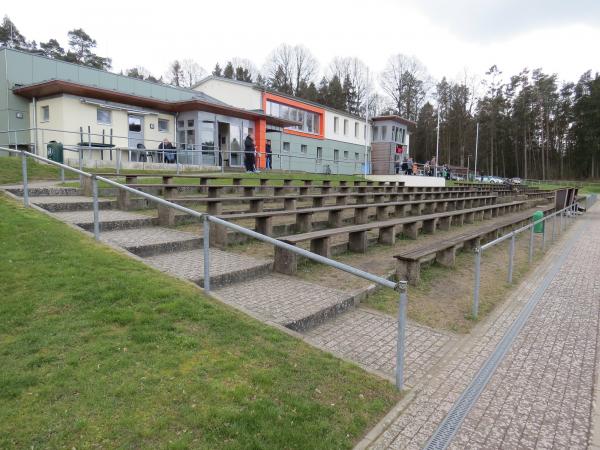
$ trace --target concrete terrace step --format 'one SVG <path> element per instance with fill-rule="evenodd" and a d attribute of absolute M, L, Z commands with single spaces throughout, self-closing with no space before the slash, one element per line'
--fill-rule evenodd
<path fill-rule="evenodd" d="M 117 230 L 100 233 L 101 240 L 117 245 L 141 257 L 148 257 L 166 253 L 177 252 L 201 248 L 203 243 L 203 239 L 191 233 L 166 228 L 156 227 L 145 227 L 143 228 Z"/>
<path fill-rule="evenodd" d="M 289 276 L 278 274 L 270 274 L 265 276 L 246 281 L 242 284 L 225 286 L 216 290 L 215 294 L 223 301 L 235 307 L 251 311 L 264 321 L 274 322 L 297 331 L 307 330 L 329 319 L 354 306 L 356 300 L 352 294 L 334 289 L 317 285 Z"/>
<path fill-rule="evenodd" d="M 33 187 L 29 186 L 29 197 L 52 196 L 80 196 L 80 189 L 71 187 L 49 186 L 43 186 Z M 17 196 L 23 196 L 23 187 L 7 187 L 6 190 Z"/>
<path fill-rule="evenodd" d="M 101 232 L 123 229 L 139 228 L 152 226 L 158 224 L 158 219 L 152 216 L 131 212 L 126 212 L 118 210 L 104 210 L 99 212 L 100 228 Z M 88 231 L 93 231 L 93 211 L 69 211 L 53 213 L 59 220 L 76 225 Z"/>
<path fill-rule="evenodd" d="M 30 202 L 35 204 L 51 212 L 74 211 L 78 211 L 93 210 L 93 198 L 78 195 L 60 196 L 49 196 L 38 196 L 30 197 Z M 116 208 L 116 200 L 103 198 L 99 198 L 99 209 L 104 210 Z"/>
<path fill-rule="evenodd" d="M 396 365 L 397 325 L 397 318 L 380 312 L 364 308 L 356 308 L 303 333 L 308 342 L 344 358 L 354 361 L 368 369 L 383 373 L 389 377 L 394 377 Z M 454 335 L 409 322 L 407 326 L 405 375 L 407 384 L 413 385 L 434 368 L 446 354 L 449 346 L 455 344 L 458 338 Z"/>
<path fill-rule="evenodd" d="M 239 285 L 243 290 L 249 280 L 269 273 L 272 269 L 272 261 L 254 258 L 239 254 L 234 254 L 211 248 L 210 253 L 210 273 L 211 289 L 244 281 L 244 283 Z M 160 254 L 144 258 L 145 262 L 154 267 L 175 276 L 192 281 L 200 285 L 203 284 L 204 276 L 203 251 L 199 249 Z"/>

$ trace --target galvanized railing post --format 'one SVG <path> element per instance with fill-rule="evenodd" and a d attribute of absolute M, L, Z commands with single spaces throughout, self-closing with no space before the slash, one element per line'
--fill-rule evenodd
<path fill-rule="evenodd" d="M 480 246 L 475 249 L 475 280 L 473 301 L 472 308 L 472 316 L 475 321 L 478 317 L 479 302 L 480 280 L 481 252 Z"/>
<path fill-rule="evenodd" d="M 534 240 L 534 229 L 535 225 L 532 223 L 529 243 L 529 247 L 528 260 L 529 264 L 531 264 L 533 260 Z"/>
<path fill-rule="evenodd" d="M 119 174 L 120 174 L 121 166 L 121 161 L 122 153 L 120 149 L 118 148 L 116 148 L 116 173 Z"/>
<path fill-rule="evenodd" d="M 556 215 L 555 215 L 553 216 L 552 217 L 552 242 L 556 241 L 555 240 L 555 229 Z"/>
<path fill-rule="evenodd" d="M 60 173 L 61 183 L 64 183 L 65 181 L 65 175 L 64 168 L 61 167 L 60 169 Z"/>
<path fill-rule="evenodd" d="M 100 239 L 99 213 L 98 194 L 98 182 L 95 174 L 91 178 L 92 186 L 93 202 L 93 206 L 94 236 L 96 240 Z"/>
<path fill-rule="evenodd" d="M 178 174 L 180 173 L 179 158 L 179 151 L 177 151 L 175 152 L 176 162 L 176 173 Z"/>
<path fill-rule="evenodd" d="M 398 390 L 402 390 L 404 387 L 404 367 L 405 347 L 406 333 L 407 311 L 407 281 L 401 281 L 398 283 L 399 297 L 398 322 L 397 339 L 396 370 L 396 386 Z"/>
<path fill-rule="evenodd" d="M 22 165 L 23 190 L 23 198 L 24 206 L 27 207 L 29 206 L 29 189 L 28 185 L 27 162 L 27 156 L 25 151 L 21 151 Z"/>
<path fill-rule="evenodd" d="M 203 260 L 204 276 L 203 287 L 206 292 L 210 292 L 210 229 L 210 225 L 207 214 L 203 218 Z"/>
<path fill-rule="evenodd" d="M 541 222 L 543 226 L 542 231 L 542 252 L 545 251 L 546 237 L 546 222 L 545 220 Z"/>
<path fill-rule="evenodd" d="M 516 237 L 514 233 L 513 231 L 513 233 L 510 241 L 509 254 L 508 276 L 508 283 L 512 285 L 513 273 L 514 259 L 515 247 L 515 243 Z"/>

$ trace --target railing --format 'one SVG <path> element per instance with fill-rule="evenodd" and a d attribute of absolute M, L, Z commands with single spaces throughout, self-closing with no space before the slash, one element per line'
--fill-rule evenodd
<path fill-rule="evenodd" d="M 210 230 L 209 221 L 266 243 L 282 248 L 311 260 L 343 271 L 385 287 L 399 291 L 398 326 L 396 353 L 396 368 L 395 378 L 396 386 L 401 391 L 404 387 L 404 376 L 407 304 L 407 280 L 395 282 L 348 265 L 289 244 L 207 214 L 196 211 L 103 177 L 74 168 L 22 150 L 16 150 L 0 146 L 0 150 L 15 154 L 20 154 L 22 161 L 23 193 L 23 204 L 29 208 L 29 191 L 27 171 L 27 158 L 32 158 L 60 168 L 61 170 L 75 173 L 82 177 L 91 178 L 93 202 L 93 233 L 96 240 L 100 240 L 100 229 L 98 187 L 98 181 L 140 196 L 159 204 L 193 216 L 203 221 L 203 242 L 204 276 L 203 287 L 206 292 L 210 292 Z"/>
<path fill-rule="evenodd" d="M 546 224 L 552 218 L 552 243 L 555 239 L 556 224 L 557 216 L 559 221 L 558 227 L 560 232 L 567 228 L 567 220 L 573 220 L 577 217 L 577 213 L 579 209 L 579 204 L 576 200 L 574 203 L 560 210 L 545 216 L 511 232 L 483 245 L 477 246 L 474 251 L 475 253 L 475 281 L 472 306 L 472 315 L 473 319 L 477 319 L 479 310 L 480 284 L 481 260 L 484 251 L 500 243 L 510 239 L 507 282 L 512 285 L 513 279 L 514 257 L 515 252 L 516 236 L 524 232 L 529 229 L 530 233 L 528 256 L 528 262 L 529 266 L 533 262 L 535 227 L 538 224 L 543 223 L 542 236 L 542 251 L 544 251 L 546 243 Z M 586 210 L 594 204 L 597 198 L 596 194 L 586 197 Z"/>

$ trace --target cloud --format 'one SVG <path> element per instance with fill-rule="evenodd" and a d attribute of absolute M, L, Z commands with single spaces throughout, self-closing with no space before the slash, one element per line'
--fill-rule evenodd
<path fill-rule="evenodd" d="M 441 0 L 416 0 L 413 5 L 423 14 L 429 18 L 437 26 L 445 28 L 452 33 L 465 39 L 486 43 L 513 37 L 518 34 L 522 34 L 541 29 L 549 29 L 571 25 L 587 25 L 591 27 L 600 27 L 600 1 L 596 0 L 457 0 L 450 1 Z"/>

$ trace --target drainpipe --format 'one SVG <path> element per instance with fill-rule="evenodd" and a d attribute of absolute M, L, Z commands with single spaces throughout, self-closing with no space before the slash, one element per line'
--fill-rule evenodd
<path fill-rule="evenodd" d="M 33 97 L 33 107 L 34 137 L 34 141 L 35 149 L 34 154 L 39 155 L 40 155 L 38 143 L 38 134 L 37 127 L 38 129 L 37 114 L 37 101 L 36 97 Z"/>

